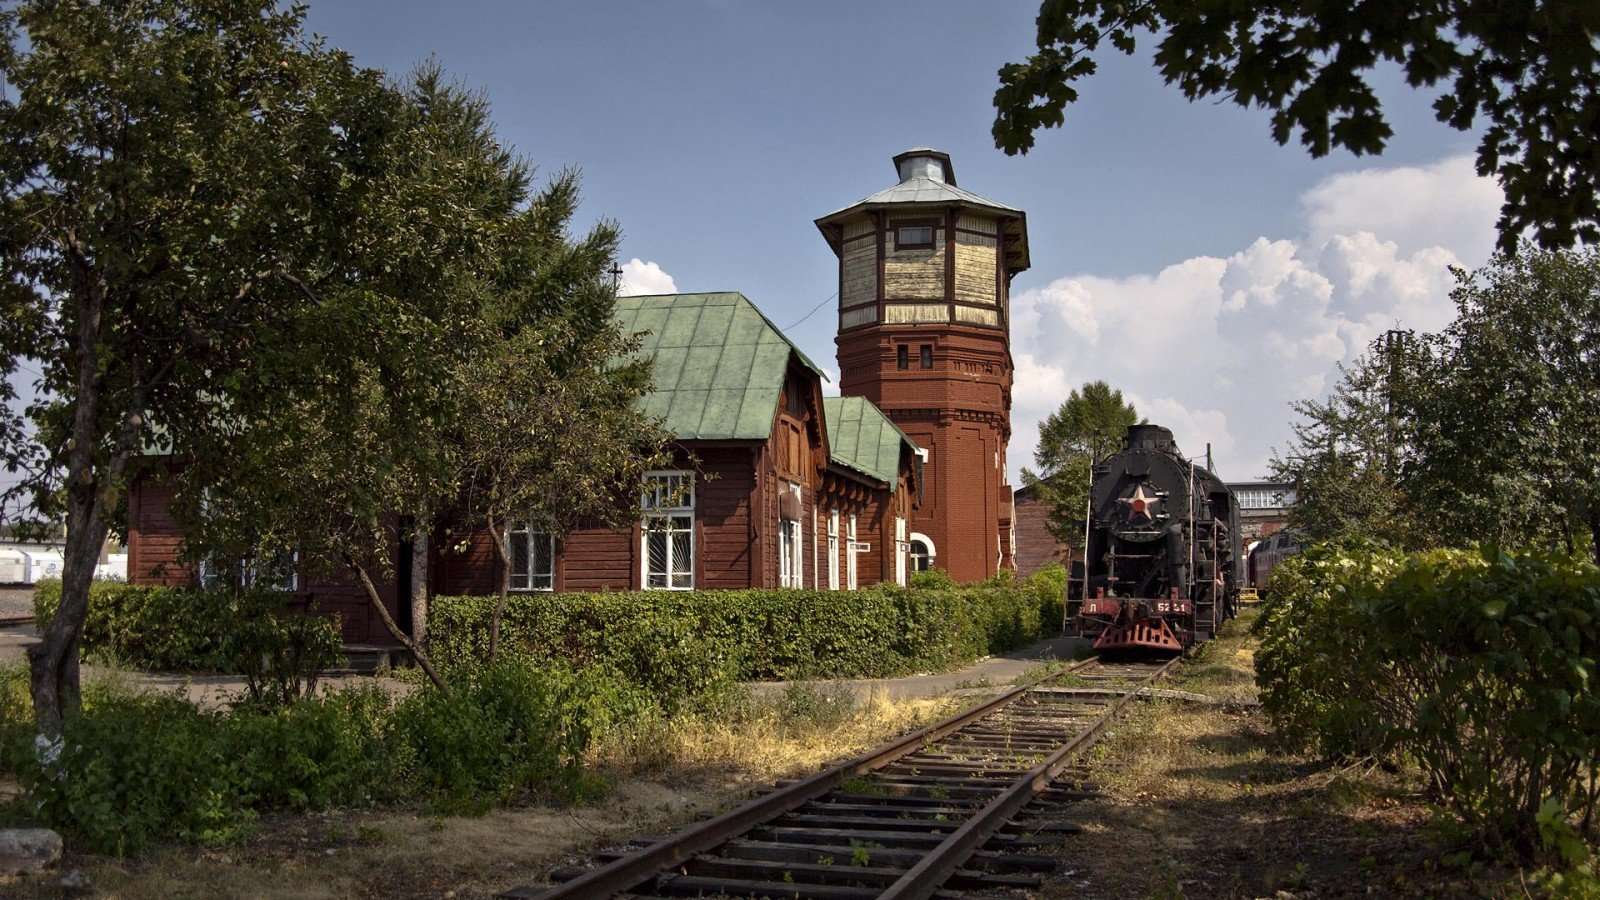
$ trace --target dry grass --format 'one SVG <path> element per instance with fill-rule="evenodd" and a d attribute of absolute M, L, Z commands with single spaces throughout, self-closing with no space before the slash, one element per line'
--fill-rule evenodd
<path fill-rule="evenodd" d="M 847 757 L 949 713 L 961 702 L 951 699 L 892 701 L 880 695 L 858 705 L 841 695 L 799 687 L 764 703 L 745 702 L 720 715 L 638 723 L 632 733 L 611 739 L 596 751 L 593 766 L 614 785 L 603 800 L 579 807 L 534 806 L 495 811 L 481 817 L 433 816 L 423 812 L 336 812 L 263 819 L 254 839 L 219 851 L 175 845 L 133 862 L 81 855 L 67 858 L 65 868 L 81 868 L 90 878 L 99 897 L 150 900 L 158 898 L 266 898 L 270 900 L 316 900 L 339 897 L 486 898 L 514 886 L 541 882 L 551 867 L 583 860 L 593 849 L 636 836 L 661 833 L 729 807 L 777 778 L 804 775 L 835 759 Z M 62 896 L 54 881 L 0 880 L 0 898 L 52 898 Z"/>

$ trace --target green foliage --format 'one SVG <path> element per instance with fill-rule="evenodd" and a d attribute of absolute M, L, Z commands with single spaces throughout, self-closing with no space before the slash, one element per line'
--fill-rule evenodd
<path fill-rule="evenodd" d="M 855 592 L 773 590 L 573 594 L 518 594 L 510 598 L 503 623 L 503 652 L 538 661 L 556 661 L 582 669 L 599 669 L 643 690 L 668 709 L 681 708 L 738 680 L 884 676 L 943 668 L 1025 645 L 1053 632 L 1059 622 L 1061 600 L 1051 576 L 1015 585 L 981 584 L 942 589 L 904 589 L 884 587 Z M 469 669 L 483 658 L 494 597 L 437 597 L 430 616 L 434 656 L 444 665 Z"/>
<path fill-rule="evenodd" d="M 245 675 L 248 701 L 279 705 L 313 692 L 317 674 L 342 661 L 342 643 L 337 619 L 289 610 L 285 594 L 268 590 L 203 590 L 185 587 L 156 587 L 97 581 L 91 585 L 90 605 L 80 638 L 83 650 L 132 667 L 158 671 L 224 672 Z M 53 618 L 60 601 L 61 581 L 48 579 L 37 584 L 34 595 L 35 620 L 44 628 Z"/>
<path fill-rule="evenodd" d="M 1273 463 L 1274 477 L 1294 483 L 1297 498 L 1290 524 L 1310 541 L 1371 538 L 1412 549 L 1484 542 L 1511 548 L 1535 546 L 1589 553 L 1600 563 L 1600 558 L 1600 399 L 1600 366 L 1594 365 L 1600 341 L 1600 250 L 1498 257 L 1477 273 L 1458 273 L 1456 319 L 1437 335 L 1392 331 L 1372 345 L 1368 354 L 1344 371 L 1330 398 L 1296 403 L 1295 441 Z"/>
<path fill-rule="evenodd" d="M 1372 754 L 1404 757 L 1419 766 L 1436 798 L 1494 847 L 1531 853 L 1543 845 L 1566 855 L 1574 845 L 1550 838 L 1575 821 L 1588 841 L 1597 838 L 1595 772 L 1600 769 L 1600 686 L 1595 679 L 1600 652 L 1600 570 L 1583 561 L 1540 553 L 1434 551 L 1409 555 L 1372 547 L 1314 548 L 1273 574 L 1272 595 L 1257 626 L 1263 640 L 1256 657 L 1264 707 L 1288 738 L 1315 746 L 1326 754 Z"/>
<path fill-rule="evenodd" d="M 595 737 L 645 709 L 642 698 L 610 681 L 508 662 L 483 669 L 446 692 L 426 685 L 397 701 L 375 686 L 320 694 L 275 708 L 245 705 L 229 711 L 202 711 L 178 695 L 99 690 L 88 693 L 81 713 L 68 718 L 58 757 L 42 762 L 32 746 L 33 733 L 20 670 L 0 680 L 0 769 L 17 777 L 26 791 L 30 814 L 91 850 L 121 855 L 139 852 L 158 840 L 175 839 L 206 844 L 228 843 L 249 832 L 260 813 L 424 800 L 451 809 L 481 810 L 529 792 L 572 798 L 588 787 L 579 765 Z"/>
<path fill-rule="evenodd" d="M 913 589 L 920 590 L 941 590 L 952 589 L 957 586 L 957 582 L 944 570 L 936 568 L 931 568 L 912 573 L 909 579 L 908 586 Z"/>
<path fill-rule="evenodd" d="M 1314 158 L 1340 147 L 1358 154 L 1382 152 L 1392 132 L 1370 78 L 1379 64 L 1398 64 L 1412 88 L 1445 86 L 1433 106 L 1439 121 L 1463 131 L 1484 122 L 1476 160 L 1480 173 L 1497 173 L 1506 198 L 1499 224 L 1502 248 L 1514 248 L 1522 232 L 1531 231 L 1543 247 L 1600 240 L 1600 172 L 1582 161 L 1594 158 L 1600 134 L 1600 114 L 1588 100 L 1600 91 L 1600 46 L 1594 42 L 1595 12 L 1589 0 L 1551 0 L 1486 6 L 1465 2 L 1408 5 L 1400 15 L 1390 4 L 1314 4 L 1265 0 L 1197 5 L 1186 0 L 1125 3 L 1118 0 L 1044 0 L 1039 9 L 1035 55 L 1000 68 L 993 136 L 1007 153 L 1027 152 L 1038 129 L 1061 125 L 1065 108 L 1079 98 L 1074 84 L 1098 69 L 1093 55 L 1104 42 L 1131 56 L 1142 33 L 1160 37 L 1153 60 L 1162 77 L 1191 100 L 1216 98 L 1271 111 L 1272 139 L 1283 145 L 1296 135 Z"/>
<path fill-rule="evenodd" d="M 1133 405 L 1125 401 L 1120 390 L 1113 389 L 1105 381 L 1093 381 L 1073 390 L 1057 410 L 1050 414 L 1041 425 L 1039 442 L 1034 454 L 1038 472 L 1024 468 L 1022 477 L 1025 485 L 1034 489 L 1050 511 L 1048 526 L 1057 539 L 1075 546 L 1082 543 L 1091 468 L 1094 464 L 1120 448 L 1125 441 L 1127 428 L 1141 421 Z"/>

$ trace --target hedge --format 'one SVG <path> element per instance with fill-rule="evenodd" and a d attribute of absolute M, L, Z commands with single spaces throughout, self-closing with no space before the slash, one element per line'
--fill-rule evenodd
<path fill-rule="evenodd" d="M 1255 656 L 1264 708 L 1285 736 L 1330 756 L 1377 756 L 1418 766 L 1433 796 L 1494 847 L 1528 853 L 1600 837 L 1600 671 L 1600 570 L 1587 561 L 1540 553 L 1433 551 L 1407 555 L 1380 546 L 1316 547 L 1273 571 L 1271 596 L 1256 627 L 1263 641 Z"/>
<path fill-rule="evenodd" d="M 610 671 L 646 689 L 670 707 L 732 681 L 840 677 L 881 677 L 948 668 L 983 656 L 1015 649 L 1057 632 L 1061 617 L 1060 579 L 1049 573 L 1013 584 L 1004 580 L 945 589 L 875 588 L 853 592 L 793 589 L 731 591 L 517 594 L 509 598 L 502 628 L 503 651 L 528 658 Z M 430 648 L 436 662 L 448 667 L 470 666 L 485 656 L 493 596 L 437 597 L 430 611 Z"/>
<path fill-rule="evenodd" d="M 187 587 L 140 586 L 117 582 L 92 582 L 88 609 L 80 642 L 85 653 L 136 668 L 156 671 L 219 672 L 244 675 L 249 698 L 280 703 L 311 689 L 316 673 L 336 665 L 343 655 L 338 619 L 326 616 L 311 616 L 289 609 L 287 594 L 269 590 L 205 590 Z M 60 603 L 61 581 L 53 579 L 39 582 L 34 593 L 35 618 L 41 630 L 52 620 Z"/>

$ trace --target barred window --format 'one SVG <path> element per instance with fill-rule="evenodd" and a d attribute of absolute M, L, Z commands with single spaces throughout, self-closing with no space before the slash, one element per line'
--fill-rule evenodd
<path fill-rule="evenodd" d="M 690 590 L 694 588 L 694 486 L 692 472 L 654 472 L 647 475 L 642 495 L 641 505 L 643 510 L 642 533 L 643 586 L 647 589 Z"/>

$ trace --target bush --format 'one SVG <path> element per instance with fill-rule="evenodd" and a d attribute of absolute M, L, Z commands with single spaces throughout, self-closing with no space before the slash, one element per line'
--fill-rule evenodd
<path fill-rule="evenodd" d="M 283 703 L 313 691 L 317 673 L 342 661 L 342 643 L 337 619 L 291 611 L 286 594 L 269 590 L 206 590 L 93 582 L 81 642 L 86 653 L 133 667 L 161 671 L 211 671 L 245 675 L 248 699 L 262 703 Z M 54 616 L 60 600 L 60 580 L 40 581 L 33 594 L 36 620 L 43 628 Z"/>
<path fill-rule="evenodd" d="M 262 812 L 424 800 L 453 810 L 480 810 L 529 792 L 572 798 L 587 788 L 580 763 L 597 735 L 647 708 L 638 694 L 601 678 L 578 678 L 566 671 L 540 671 L 508 659 L 445 691 L 424 685 L 399 701 L 373 686 L 327 693 L 271 710 L 246 705 L 228 711 L 204 712 L 180 696 L 100 689 L 86 693 L 83 711 L 68 720 L 58 754 L 42 761 L 32 746 L 31 710 L 10 689 L 16 678 L 8 672 L 3 681 L 0 763 L 24 785 L 30 813 L 92 850 L 120 855 L 138 852 L 157 840 L 172 838 L 206 844 L 227 843 L 248 832 Z"/>
<path fill-rule="evenodd" d="M 598 670 L 644 690 L 670 711 L 698 701 L 742 680 L 888 676 L 951 667 L 982 656 L 1008 651 L 1055 633 L 1062 603 L 1050 577 L 1013 584 L 990 583 L 941 589 L 881 587 L 855 592 L 772 590 L 574 594 L 519 594 L 509 598 L 502 627 L 502 653 L 533 660 Z M 434 661 L 454 670 L 471 670 L 485 655 L 493 597 L 439 597 L 430 610 L 430 647 Z"/>
<path fill-rule="evenodd" d="M 1537 553 L 1437 551 L 1406 556 L 1376 548 L 1316 548 L 1273 574 L 1271 599 L 1258 626 L 1263 640 L 1256 656 L 1264 706 L 1285 734 L 1328 753 L 1370 753 L 1405 758 L 1420 767 L 1435 797 L 1494 846 L 1531 854 L 1548 841 L 1554 822 L 1575 822 L 1591 841 L 1599 834 L 1596 774 L 1600 769 L 1600 690 L 1595 671 L 1600 654 L 1600 570 L 1584 561 Z"/>

